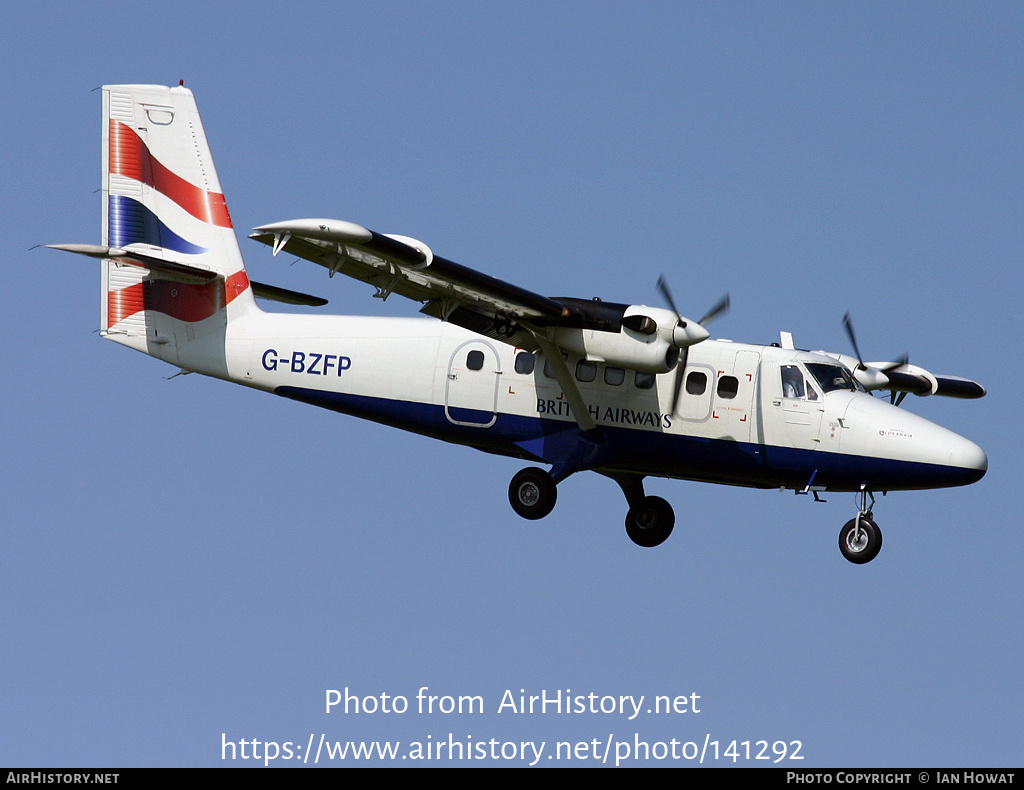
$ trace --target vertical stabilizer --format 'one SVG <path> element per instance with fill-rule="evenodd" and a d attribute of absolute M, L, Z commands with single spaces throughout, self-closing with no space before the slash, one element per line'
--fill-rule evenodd
<path fill-rule="evenodd" d="M 187 88 L 150 85 L 103 86 L 103 245 L 217 274 L 209 283 L 162 273 L 111 259 L 104 260 L 102 330 L 107 337 L 177 364 L 200 363 L 205 355 L 223 356 L 224 327 L 232 317 L 256 309 L 233 227 L 193 95 Z"/>

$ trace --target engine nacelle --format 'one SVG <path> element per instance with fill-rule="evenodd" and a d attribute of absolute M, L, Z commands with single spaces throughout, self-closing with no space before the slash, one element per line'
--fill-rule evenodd
<path fill-rule="evenodd" d="M 675 368 L 679 358 L 680 348 L 699 342 L 707 337 L 707 333 L 698 323 L 682 319 L 671 310 L 636 305 L 625 308 L 622 324 L 618 332 L 596 329 L 558 327 L 548 330 L 549 338 L 559 346 L 584 357 L 589 361 L 655 374 L 667 373 Z M 678 327 L 682 321 L 684 328 Z"/>
<path fill-rule="evenodd" d="M 920 396 L 935 395 L 958 398 L 970 399 L 983 397 L 987 392 L 984 386 L 967 378 L 945 375 L 936 375 L 918 366 L 906 363 L 891 369 L 887 369 L 891 363 L 881 362 L 869 362 L 862 368 L 856 358 L 848 355 L 828 353 L 849 369 L 865 390 L 888 390 L 915 394 Z"/>

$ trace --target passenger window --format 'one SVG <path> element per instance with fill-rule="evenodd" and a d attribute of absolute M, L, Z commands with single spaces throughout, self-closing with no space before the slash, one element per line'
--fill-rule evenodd
<path fill-rule="evenodd" d="M 550 379 L 554 379 L 555 375 L 549 360 L 545 359 L 543 368 L 543 372 L 544 376 Z"/>
<path fill-rule="evenodd" d="M 472 350 L 467 354 L 466 367 L 470 370 L 478 371 L 482 369 L 484 362 L 484 355 L 482 351 L 478 350 Z"/>
<path fill-rule="evenodd" d="M 687 376 L 686 383 L 686 392 L 691 395 L 703 395 L 707 388 L 707 377 L 706 373 L 698 371 L 693 371 Z"/>
<path fill-rule="evenodd" d="M 621 368 L 609 366 L 605 366 L 604 379 L 605 383 L 613 386 L 617 386 L 623 383 L 625 374 L 625 370 Z"/>
<path fill-rule="evenodd" d="M 735 398 L 738 392 L 738 388 L 739 382 L 737 378 L 733 376 L 721 376 L 718 381 L 717 390 L 718 396 L 723 399 L 730 399 Z"/>
<path fill-rule="evenodd" d="M 596 364 L 585 360 L 580 360 L 576 368 L 576 377 L 578 381 L 586 383 L 593 382 L 596 378 Z"/>
<path fill-rule="evenodd" d="M 531 375 L 534 371 L 536 358 L 531 352 L 522 351 L 515 356 L 514 368 L 516 373 L 526 375 Z"/>
<path fill-rule="evenodd" d="M 639 389 L 649 389 L 653 387 L 655 382 L 655 376 L 654 374 L 637 371 L 635 375 L 635 386 Z"/>

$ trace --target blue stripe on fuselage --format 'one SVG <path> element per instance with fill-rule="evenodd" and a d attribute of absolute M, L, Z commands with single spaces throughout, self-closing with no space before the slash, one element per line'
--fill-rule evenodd
<path fill-rule="evenodd" d="M 804 488 L 814 474 L 814 484 L 835 491 L 857 491 L 863 484 L 872 491 L 925 489 L 968 485 L 983 477 L 984 471 L 948 466 L 825 452 L 608 426 L 598 426 L 602 450 L 591 465 L 580 467 L 632 472 L 645 475 L 764 488 Z M 274 389 L 278 395 L 452 443 L 467 445 L 492 453 L 558 464 L 579 445 L 578 436 L 594 441 L 573 422 L 500 414 L 489 428 L 455 425 L 446 418 L 444 406 L 286 386 Z M 473 412 L 473 421 L 490 422 L 491 412 Z"/>

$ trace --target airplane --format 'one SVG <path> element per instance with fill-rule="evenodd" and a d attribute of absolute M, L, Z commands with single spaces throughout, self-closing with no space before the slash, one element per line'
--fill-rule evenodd
<path fill-rule="evenodd" d="M 786 331 L 770 346 L 711 339 L 704 325 L 728 309 L 727 296 L 697 322 L 680 315 L 664 278 L 657 284 L 668 307 L 621 304 L 594 299 L 546 297 L 445 259 L 416 238 L 374 231 L 352 222 L 317 217 L 260 225 L 249 237 L 271 248 L 367 283 L 382 300 L 394 294 L 420 302 L 427 319 L 264 312 L 256 298 L 315 307 L 325 299 L 249 280 L 192 91 L 180 84 L 103 86 L 102 244 L 47 244 L 102 261 L 101 335 L 178 367 L 445 441 L 550 467 L 527 466 L 511 478 L 509 504 L 524 519 L 541 519 L 555 508 L 558 484 L 579 471 L 595 471 L 620 485 L 628 507 L 625 532 L 639 547 L 659 546 L 672 532 L 676 516 L 667 500 L 644 493 L 646 476 L 800 492 L 856 492 L 860 508 L 838 536 L 843 557 L 859 565 L 877 556 L 883 539 L 873 514 L 874 493 L 968 485 L 984 477 L 988 461 L 979 445 L 901 408 L 906 393 L 977 399 L 986 388 L 966 378 L 933 374 L 907 361 L 863 362 L 849 318 L 844 321 L 855 355 L 798 350 Z"/>

